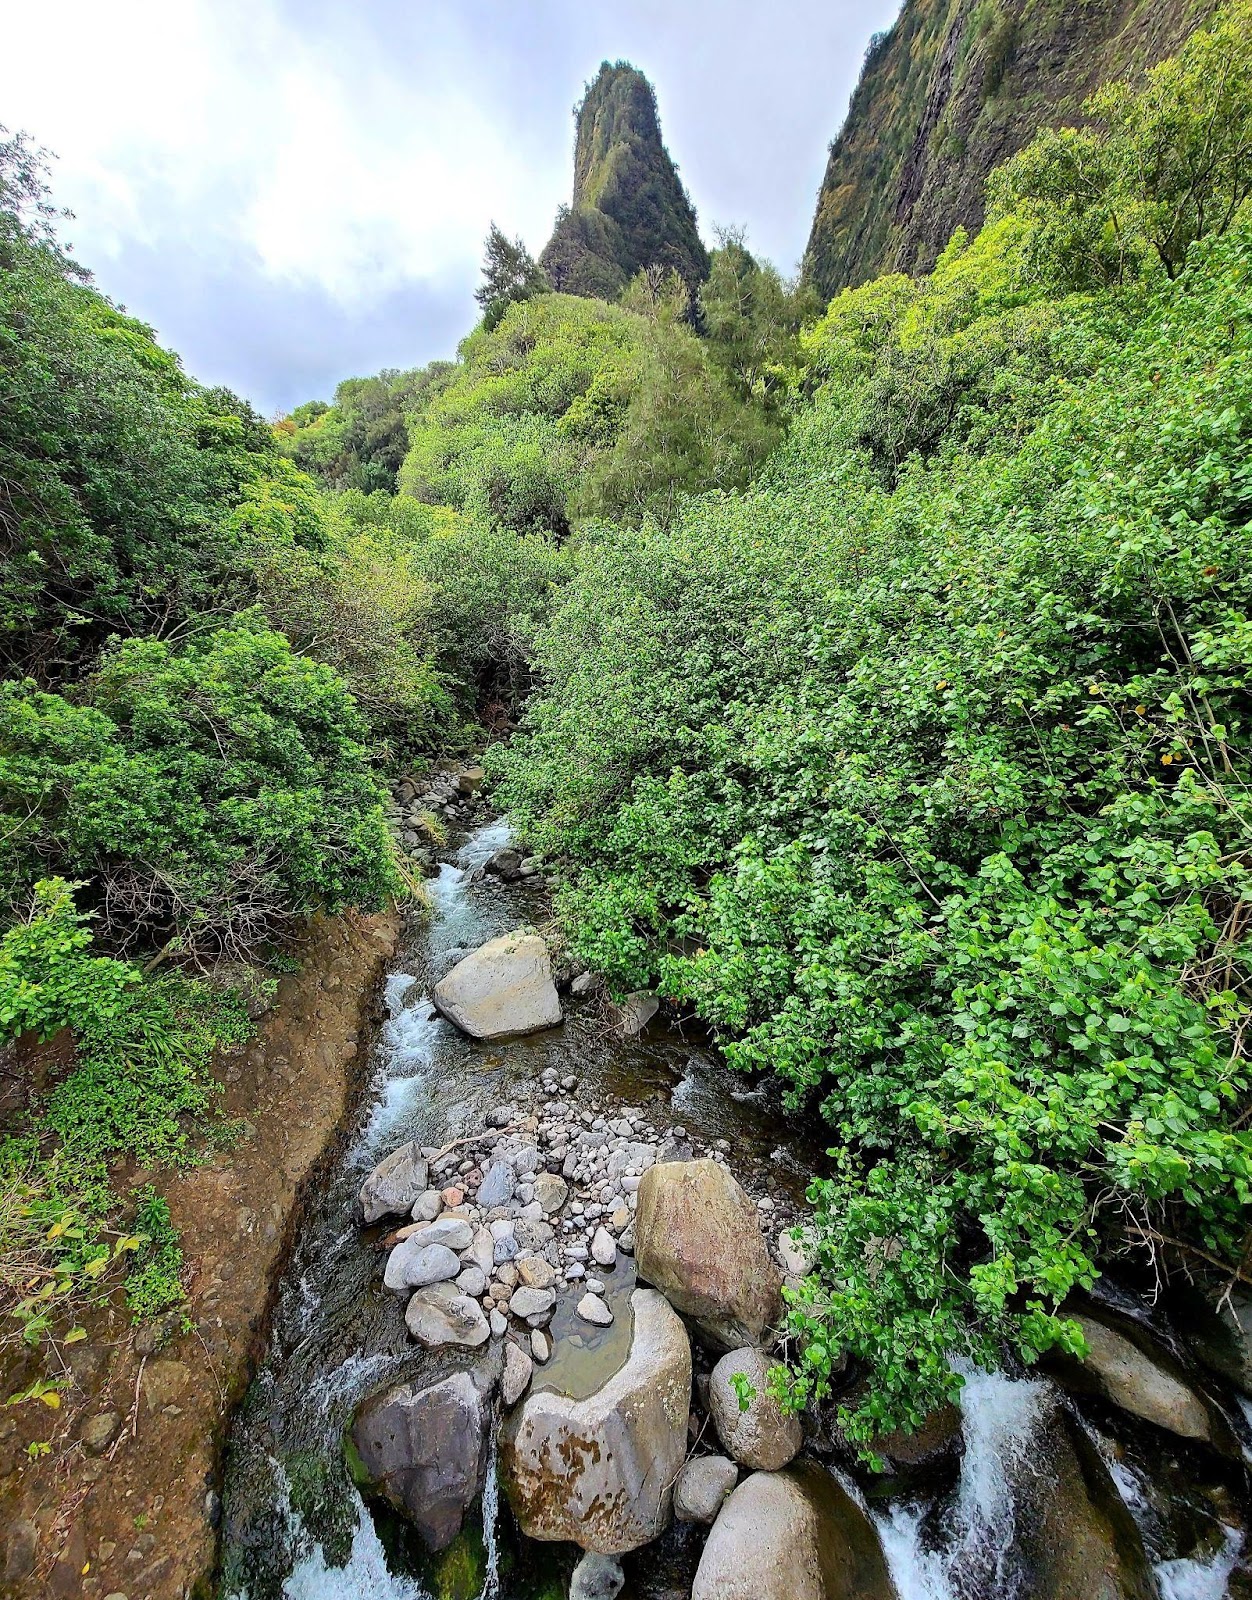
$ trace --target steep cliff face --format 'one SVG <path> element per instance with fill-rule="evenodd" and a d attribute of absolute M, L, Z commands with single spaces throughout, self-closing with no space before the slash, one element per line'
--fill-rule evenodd
<path fill-rule="evenodd" d="M 1039 127 L 1079 122 L 1081 102 L 1098 85 L 1115 77 L 1135 78 L 1172 52 L 1216 8 L 1212 0 L 906 0 L 895 26 L 871 45 L 843 127 L 832 146 L 806 254 L 806 274 L 825 297 L 884 272 L 927 270 L 959 224 L 974 231 L 982 222 L 986 174 L 1024 145 Z"/>
<path fill-rule="evenodd" d="M 696 216 L 662 140 L 655 94 L 647 79 L 627 63 L 603 64 L 578 109 L 573 201 L 562 209 L 541 261 L 556 290 L 613 299 L 641 267 L 673 268 L 692 286 L 708 275 L 708 257 L 697 230 Z"/>

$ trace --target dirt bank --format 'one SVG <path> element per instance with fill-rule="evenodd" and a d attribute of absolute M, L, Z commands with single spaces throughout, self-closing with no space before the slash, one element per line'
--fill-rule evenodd
<path fill-rule="evenodd" d="M 218 1473 L 225 1418 L 246 1387 L 261 1344 L 272 1288 L 306 1191 L 353 1103 L 365 1073 L 381 975 L 397 943 L 401 918 L 389 914 L 321 920 L 307 935 L 300 971 L 284 979 L 256 1039 L 223 1069 L 226 1113 L 246 1124 L 240 1142 L 202 1167 L 158 1181 L 180 1233 L 189 1268 L 188 1319 L 133 1326 L 120 1297 L 86 1322 L 89 1338 L 65 1352 L 75 1378 L 58 1413 L 32 1403 L 0 1415 L 0 1592 L 9 1600 L 79 1597 L 85 1600 L 176 1600 L 208 1594 L 215 1559 Z M 48 1439 L 50 1452 L 32 1462 L 26 1446 Z"/>

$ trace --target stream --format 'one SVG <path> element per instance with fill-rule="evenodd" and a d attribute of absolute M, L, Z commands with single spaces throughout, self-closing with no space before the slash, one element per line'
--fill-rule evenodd
<path fill-rule="evenodd" d="M 808 1148 L 785 1123 L 772 1097 L 720 1068 L 711 1049 L 663 1027 L 627 1041 L 605 1028 L 594 1007 L 569 1007 L 564 1026 L 500 1046 L 471 1041 L 435 1013 L 428 997 L 435 982 L 466 953 L 502 932 L 544 919 L 542 892 L 523 881 L 506 885 L 480 870 L 511 839 L 507 823 L 497 819 L 464 838 L 428 882 L 429 916 L 415 919 L 385 984 L 386 1019 L 377 1041 L 370 1084 L 354 1124 L 310 1206 L 283 1276 L 262 1363 L 232 1426 L 222 1496 L 222 1600 L 560 1600 L 578 1551 L 523 1541 L 499 1501 L 494 1468 L 489 1470 L 481 1517 L 443 1561 L 432 1562 L 402 1518 L 360 1495 L 345 1465 L 344 1434 L 360 1401 L 381 1385 L 431 1373 L 441 1363 L 407 1338 L 401 1300 L 381 1286 L 380 1228 L 362 1230 L 355 1197 L 369 1170 L 406 1140 L 436 1147 L 483 1128 L 490 1108 L 532 1097 L 544 1069 L 579 1077 L 581 1101 L 647 1107 L 704 1141 L 730 1140 L 733 1170 L 749 1190 L 799 1202 L 819 1148 Z M 1048 1379 L 968 1370 L 961 1402 L 964 1451 L 942 1476 L 878 1483 L 842 1462 L 833 1465 L 876 1527 L 899 1600 L 1034 1600 L 1030 1527 L 1049 1518 L 1037 1507 L 1042 1438 L 1063 1423 L 1076 1437 L 1064 1459 L 1103 1460 L 1118 1498 L 1109 1515 L 1131 1518 L 1151 1557 L 1150 1582 L 1161 1600 L 1221 1600 L 1231 1589 L 1243 1546 L 1242 1468 L 1219 1472 L 1182 1442 L 1172 1461 L 1099 1406 L 1078 1415 Z M 627 1562 L 627 1598 L 673 1600 L 687 1594 L 705 1530 L 677 1523 L 663 1539 Z M 1087 1596 L 1050 1594 L 1047 1600 L 1087 1600 Z M 561 1309 L 553 1328 L 560 1351 Z"/>

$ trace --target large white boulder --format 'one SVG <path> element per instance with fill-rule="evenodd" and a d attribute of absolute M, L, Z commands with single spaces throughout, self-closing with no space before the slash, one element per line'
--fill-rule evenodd
<path fill-rule="evenodd" d="M 875 1530 L 863 1511 L 825 1470 L 808 1461 L 781 1473 L 758 1472 L 745 1479 L 725 1501 L 709 1536 L 692 1586 L 692 1600 L 897 1600 Z"/>
<path fill-rule="evenodd" d="M 510 933 L 490 941 L 463 959 L 435 986 L 433 998 L 438 1011 L 474 1038 L 489 1040 L 519 1035 L 555 1026 L 563 1020 L 545 941 L 537 934 Z"/>
<path fill-rule="evenodd" d="M 756 1208 L 730 1172 L 718 1162 L 707 1160 L 655 1164 L 644 1173 L 639 1189 L 635 1227 L 635 1256 L 640 1277 L 660 1290 L 677 1310 L 694 1320 L 704 1337 L 718 1349 L 732 1349 L 761 1343 L 767 1331 L 781 1316 L 781 1273 L 770 1257 L 760 1230 Z"/>
<path fill-rule="evenodd" d="M 631 1295 L 633 1327 L 629 1353 L 623 1366 L 599 1389 L 581 1400 L 548 1390 L 531 1391 L 505 1423 L 501 1437 L 501 1476 L 523 1533 L 534 1539 L 571 1542 L 601 1554 L 620 1554 L 650 1542 L 664 1531 L 670 1520 L 673 1484 L 685 1459 L 692 1373 L 690 1344 L 682 1322 L 661 1295 L 642 1288 Z"/>

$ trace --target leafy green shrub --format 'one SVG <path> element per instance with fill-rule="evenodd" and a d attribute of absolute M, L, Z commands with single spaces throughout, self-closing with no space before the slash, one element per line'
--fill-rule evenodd
<path fill-rule="evenodd" d="M 755 489 L 689 503 L 667 535 L 648 525 L 591 540 L 537 651 L 543 689 L 516 744 L 492 759 L 529 839 L 564 866 L 561 906 L 577 952 L 622 991 L 653 986 L 711 1022 L 733 1067 L 779 1075 L 794 1110 L 819 1109 L 836 1143 L 812 1190 L 821 1247 L 818 1276 L 794 1311 L 800 1392 L 826 1392 L 845 1349 L 872 1369 L 868 1396 L 842 1419 L 855 1439 L 914 1423 L 959 1385 L 948 1359 L 1080 1344 L 1064 1302 L 1117 1252 L 1174 1241 L 1218 1259 L 1240 1259 L 1252 1196 L 1252 1137 L 1246 1129 L 1249 857 L 1247 679 L 1252 571 L 1252 223 L 1245 213 L 1224 237 L 1195 245 L 1181 278 L 1031 309 L 1017 288 L 1021 230 L 1005 222 L 948 257 L 935 287 L 888 280 L 837 302 L 817 341 L 827 378 Z M 937 437 L 925 426 L 933 377 L 903 353 L 976 330 L 977 356 Z M 1063 360 L 1018 359 L 1024 310 Z M 894 420 L 869 416 L 847 373 L 890 394 Z"/>
<path fill-rule="evenodd" d="M 335 672 L 294 654 L 286 640 L 250 618 L 243 618 L 178 650 L 156 639 L 128 640 L 104 656 L 97 672 L 73 698 L 39 691 L 30 681 L 0 685 L 0 880 L 7 903 L 17 905 L 40 876 L 87 875 L 105 937 L 121 949 L 147 939 L 188 951 L 247 951 L 314 907 L 379 902 L 397 889 L 378 790 L 364 763 L 365 725 Z"/>

